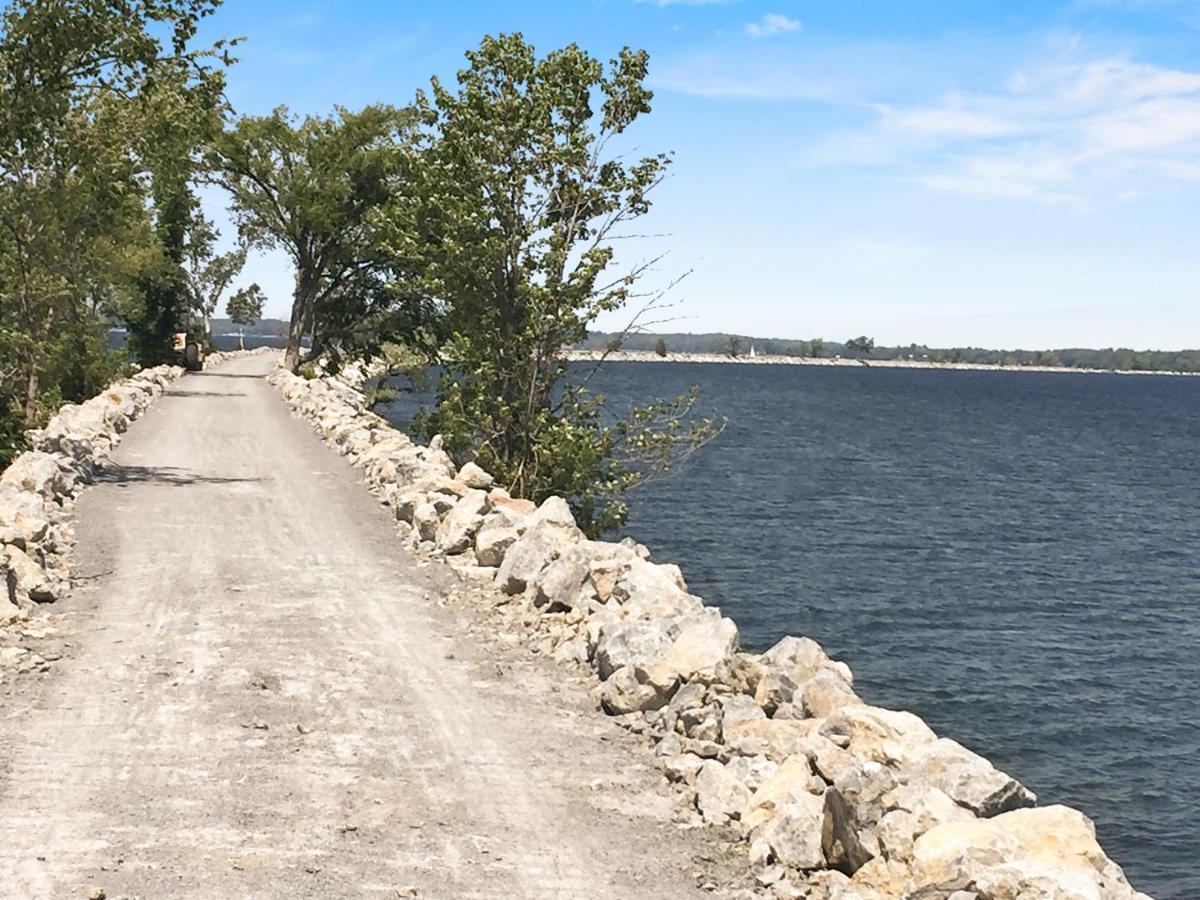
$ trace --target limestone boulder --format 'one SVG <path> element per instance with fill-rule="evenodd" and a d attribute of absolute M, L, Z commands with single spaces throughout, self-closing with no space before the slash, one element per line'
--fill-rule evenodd
<path fill-rule="evenodd" d="M 26 491 L 38 495 L 46 500 L 55 500 L 71 493 L 74 485 L 74 478 L 61 467 L 55 455 L 37 451 L 29 451 L 19 455 L 0 476 L 0 483 L 19 491 Z"/>
<path fill-rule="evenodd" d="M 764 711 L 768 715 L 774 715 L 779 708 L 791 703 L 798 686 L 785 674 L 773 671 L 761 677 L 758 681 L 753 694 L 755 701 Z"/>
<path fill-rule="evenodd" d="M 904 762 L 902 769 L 910 778 L 920 778 L 942 791 L 956 803 L 983 817 L 989 817 L 1012 810 L 1036 805 L 1036 796 L 1014 778 L 996 769 L 989 761 L 950 739 L 942 738 L 930 744 L 922 744 Z"/>
<path fill-rule="evenodd" d="M 784 761 L 772 777 L 765 780 L 751 796 L 740 817 L 743 832 L 752 843 L 766 848 L 768 859 L 801 870 L 822 868 L 825 862 L 822 846 L 822 828 L 824 805 L 822 793 L 813 791 L 814 778 L 808 760 L 801 754 Z"/>
<path fill-rule="evenodd" d="M 490 493 L 488 497 L 492 509 L 481 523 L 475 538 L 475 550 L 478 563 L 483 566 L 497 567 L 501 565 L 508 550 L 522 535 L 526 526 L 526 516 L 506 505 L 498 506 Z"/>
<path fill-rule="evenodd" d="M 715 760 L 705 760 L 695 777 L 694 784 L 696 792 L 696 807 L 706 821 L 715 824 L 724 824 L 730 820 L 738 818 L 749 800 L 751 793 L 744 783 L 728 770 L 726 766 Z"/>
<path fill-rule="evenodd" d="M 23 512 L 16 512 L 9 520 L 0 516 L 0 534 L 4 535 L 2 542 L 14 544 L 22 549 L 27 550 L 35 546 L 47 542 L 50 537 L 51 526 L 49 520 L 39 515 L 33 515 Z"/>
<path fill-rule="evenodd" d="M 677 567 L 656 565 L 635 557 L 619 573 L 612 588 L 611 598 L 622 607 L 623 615 L 637 618 L 674 617 L 701 610 L 703 604 L 696 598 L 687 593 L 681 585 Z"/>
<path fill-rule="evenodd" d="M 654 663 L 671 648 L 679 629 L 679 621 L 670 619 L 613 619 L 601 622 L 598 626 L 593 655 L 593 664 L 602 679 L 607 678 L 616 670 L 628 666 L 648 666 Z"/>
<path fill-rule="evenodd" d="M 723 721 L 726 724 L 747 720 L 764 720 L 768 717 L 751 696 L 738 693 L 729 693 L 718 690 L 715 698 L 721 708 Z"/>
<path fill-rule="evenodd" d="M 822 802 L 825 786 L 821 779 L 815 778 L 808 758 L 802 753 L 787 758 L 782 764 L 778 765 L 774 773 L 759 784 L 748 801 L 740 816 L 743 833 L 752 839 L 756 830 L 773 818 L 778 810 L 792 801 L 808 803 L 807 797 L 816 797 L 818 808 Z M 818 843 L 821 829 L 818 819 L 817 829 Z"/>
<path fill-rule="evenodd" d="M 708 704 L 687 709 L 677 714 L 676 730 L 693 740 L 713 742 L 719 742 L 722 737 L 720 708 L 715 704 Z"/>
<path fill-rule="evenodd" d="M 804 719 L 800 720 L 788 720 L 759 718 L 731 721 L 723 730 L 724 740 L 731 753 L 748 756 L 765 756 L 780 763 L 796 754 L 815 755 L 817 741 L 820 737 L 821 720 Z M 840 749 L 833 745 L 832 750 Z"/>
<path fill-rule="evenodd" d="M 22 550 L 15 546 L 11 545 L 2 548 L 0 555 L 13 583 L 14 593 L 19 597 L 23 595 L 38 603 L 55 601 L 63 592 L 63 586 L 48 575 L 42 567 Z"/>
<path fill-rule="evenodd" d="M 700 757 L 690 753 L 680 753 L 664 759 L 662 763 L 664 772 L 669 780 L 676 783 L 693 784 L 698 776 L 706 761 Z"/>
<path fill-rule="evenodd" d="M 754 756 L 733 756 L 726 764 L 727 770 L 746 786 L 752 793 L 757 790 L 777 773 L 780 767 L 778 763 L 766 757 Z"/>
<path fill-rule="evenodd" d="M 576 530 L 576 522 L 565 499 L 556 495 L 552 495 L 542 502 L 531 515 L 531 525 L 542 523 L 570 530 Z"/>
<path fill-rule="evenodd" d="M 441 517 L 438 509 L 431 500 L 421 499 L 416 502 L 413 510 L 411 522 L 420 539 L 424 541 L 432 541 L 436 539 Z"/>
<path fill-rule="evenodd" d="M 731 619 L 709 616 L 691 618 L 681 629 L 670 647 L 653 662 L 654 666 L 687 682 L 702 676 L 712 679 L 719 666 L 737 651 L 739 639 L 737 627 Z"/>
<path fill-rule="evenodd" d="M 458 471 L 458 479 L 471 488 L 486 491 L 492 488 L 494 484 L 494 477 L 472 461 L 466 463 Z"/>
<path fill-rule="evenodd" d="M 487 493 L 493 510 L 505 510 L 524 519 L 524 517 L 532 514 L 537 510 L 537 506 L 529 500 L 511 497 L 508 492 L 500 488 L 494 488 Z"/>
<path fill-rule="evenodd" d="M 1018 900 L 1149 900 L 1130 886 L 1121 869 L 1106 856 L 1096 840 L 1094 826 L 1081 812 L 1062 806 L 1013 810 L 990 818 L 957 821 L 936 826 L 918 838 L 913 847 L 911 868 L 899 880 L 893 872 L 890 883 L 872 883 L 880 874 L 868 873 L 854 880 L 892 896 L 936 896 L 931 892 L 941 885 L 967 886 L 980 897 Z"/>
<path fill-rule="evenodd" d="M 803 683 L 799 691 L 802 707 L 806 715 L 819 718 L 827 717 L 845 706 L 862 704 L 861 700 L 840 672 L 829 668 L 819 670 Z"/>
<path fill-rule="evenodd" d="M 572 609 L 578 604 L 581 590 L 589 575 L 589 545 L 594 542 L 585 541 L 568 547 L 552 562 L 534 578 L 534 604 L 548 612 L 554 612 Z"/>
<path fill-rule="evenodd" d="M 546 517 L 539 517 L 540 509 L 531 517 L 532 523 L 519 539 L 509 546 L 498 569 L 497 582 L 503 592 L 511 594 L 521 593 L 536 576 L 565 550 L 582 538 L 578 530 Z M 543 507 L 550 504 L 548 499 Z"/>
<path fill-rule="evenodd" d="M 854 683 L 850 668 L 843 663 L 831 660 L 820 645 L 808 637 L 787 636 L 761 655 L 760 661 L 765 671 L 773 671 L 787 675 L 795 684 L 801 685 L 819 671 L 826 670 L 837 673 L 849 684 Z"/>
<path fill-rule="evenodd" d="M 600 694 L 602 708 L 610 715 L 623 715 L 634 712 L 658 710 L 667 704 L 678 683 L 672 682 L 665 683 L 655 680 L 643 667 L 625 666 L 613 672 L 601 685 Z"/>
<path fill-rule="evenodd" d="M 822 845 L 825 858 L 830 866 L 851 875 L 882 853 L 875 827 L 889 810 L 887 799 L 900 783 L 895 771 L 879 762 L 866 761 L 858 763 L 841 773 L 824 795 Z"/>
<path fill-rule="evenodd" d="M 937 740 L 936 735 L 922 719 L 909 712 L 891 710 L 865 705 L 852 705 L 841 708 L 822 721 L 821 733 L 850 752 L 853 756 L 861 760 L 896 766 L 915 756 L 919 749 Z"/>
<path fill-rule="evenodd" d="M 967 821 L 975 818 L 974 814 L 956 803 L 945 793 L 923 781 L 914 781 L 899 786 L 882 798 L 882 804 L 888 810 L 879 819 L 875 829 L 882 855 L 891 860 L 910 861 L 915 840 L 931 829 L 945 823 Z"/>
<path fill-rule="evenodd" d="M 758 836 L 770 849 L 771 855 L 776 862 L 799 870 L 812 870 L 825 867 L 821 839 L 822 803 L 820 796 L 804 795 L 784 804 L 776 810 L 775 816 L 760 829 Z"/>
<path fill-rule="evenodd" d="M 437 528 L 436 541 L 439 547 L 448 554 L 460 553 L 470 549 L 488 511 L 488 499 L 485 491 L 472 489 L 462 496 L 446 514 Z"/>

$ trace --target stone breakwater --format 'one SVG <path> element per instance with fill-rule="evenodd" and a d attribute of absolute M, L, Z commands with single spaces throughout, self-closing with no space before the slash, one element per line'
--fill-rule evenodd
<path fill-rule="evenodd" d="M 76 495 L 88 484 L 126 431 L 184 370 L 176 366 L 164 365 L 143 370 L 112 383 L 95 397 L 81 403 L 64 405 L 44 428 L 31 432 L 33 449 L 18 455 L 0 475 L 0 673 L 6 670 L 27 671 L 41 667 L 45 662 L 21 644 L 13 629 L 24 628 L 36 606 L 58 600 L 70 586 L 70 551 L 74 541 L 70 517 Z M 214 365 L 241 352 L 210 355 L 209 364 Z"/>
<path fill-rule="evenodd" d="M 1098 845 L 1092 823 L 1081 812 L 1062 806 L 1037 807 L 1030 791 L 982 757 L 933 731 L 914 714 L 873 707 L 856 696 L 851 671 L 806 637 L 786 637 L 761 655 L 740 650 L 737 624 L 690 593 L 678 566 L 653 563 L 646 548 L 627 539 L 618 543 L 590 540 L 578 529 L 564 499 L 552 496 L 539 506 L 512 497 L 472 462 L 457 469 L 436 439 L 422 447 L 367 409 L 353 377 L 306 379 L 278 369 L 269 377 L 291 408 L 363 472 L 369 488 L 393 510 L 401 534 L 421 553 L 444 560 L 483 585 L 494 603 L 505 610 L 515 638 L 563 663 L 593 670 L 599 707 L 650 742 L 665 777 L 691 803 L 693 822 L 735 829 L 761 888 L 756 896 L 818 900 L 1144 900 Z"/>
<path fill-rule="evenodd" d="M 928 370 L 1026 372 L 1181 376 L 1200 376 L 1200 372 L 1191 372 L 1160 370 L 1124 370 L 1054 366 L 1022 365 L 993 365 L 978 363 L 961 363 L 898 359 L 874 359 L 868 360 L 837 357 L 806 357 L 779 355 L 767 355 L 730 357 L 726 354 L 673 352 L 662 357 L 651 351 L 632 351 L 568 350 L 565 355 L 568 360 L 578 362 L 633 362 L 714 363 L 728 364 L 874 368 L 896 368 Z"/>

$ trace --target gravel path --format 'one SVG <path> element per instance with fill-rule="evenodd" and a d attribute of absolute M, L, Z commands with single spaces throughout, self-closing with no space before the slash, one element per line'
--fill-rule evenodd
<path fill-rule="evenodd" d="M 674 797 L 650 763 L 649 751 L 597 712 L 583 681 L 514 648 L 474 636 L 486 620 L 480 608 L 458 599 L 458 579 L 446 566 L 422 564 L 395 540 L 392 523 L 348 465 L 291 415 L 264 379 L 274 356 L 242 358 L 180 380 L 130 431 L 99 483 L 85 492 L 77 508 L 76 591 L 51 611 L 57 631 L 34 648 L 56 660 L 48 672 L 11 679 L 0 688 L 0 889 L 4 897 L 83 898 L 99 886 L 111 898 L 206 897 L 707 898 L 704 882 L 728 883 L 737 866 L 709 832 L 682 831 L 671 823 Z"/>

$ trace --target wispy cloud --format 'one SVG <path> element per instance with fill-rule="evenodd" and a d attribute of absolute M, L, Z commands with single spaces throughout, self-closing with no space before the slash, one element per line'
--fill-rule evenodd
<path fill-rule="evenodd" d="M 1129 183 L 1141 177 L 1187 177 L 1200 153 L 1200 72 L 1163 68 L 1117 58 L 1054 65 L 1015 72 L 1000 90 L 989 93 L 956 93 L 932 104 L 907 107 L 880 106 L 874 128 L 879 139 L 895 141 L 897 154 L 916 161 L 917 179 L 932 188 L 981 196 L 1054 202 L 1083 202 L 1099 195 L 1136 196 Z"/>
<path fill-rule="evenodd" d="M 774 13 L 766 13 L 759 20 L 745 24 L 745 32 L 750 36 L 756 38 L 765 38 L 797 31 L 801 28 L 801 22 L 782 14 Z"/>

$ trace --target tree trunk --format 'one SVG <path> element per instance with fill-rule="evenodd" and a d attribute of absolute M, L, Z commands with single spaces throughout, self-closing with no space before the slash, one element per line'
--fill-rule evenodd
<path fill-rule="evenodd" d="M 31 365 L 27 378 L 26 391 L 24 402 L 24 414 L 25 424 L 29 427 L 36 426 L 39 408 L 39 373 L 36 365 Z"/>
<path fill-rule="evenodd" d="M 239 326 L 239 350 L 244 350 L 244 328 L 241 326 Z"/>
<path fill-rule="evenodd" d="M 301 345 L 312 289 L 308 273 L 302 269 L 297 271 L 296 284 L 292 306 L 284 364 L 293 374 L 297 371 L 299 364 Z"/>

